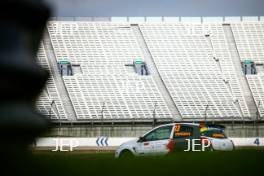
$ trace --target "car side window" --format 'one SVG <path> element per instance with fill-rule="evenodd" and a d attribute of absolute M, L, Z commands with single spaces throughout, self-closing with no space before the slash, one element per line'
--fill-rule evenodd
<path fill-rule="evenodd" d="M 223 131 L 221 130 L 209 130 L 202 132 L 201 135 L 204 136 L 215 138 L 227 138 Z"/>
<path fill-rule="evenodd" d="M 175 126 L 173 138 L 175 139 L 176 137 L 176 139 L 179 138 L 184 138 L 188 137 L 193 136 L 193 127 L 185 125 L 180 124 L 176 124 Z"/>
<path fill-rule="evenodd" d="M 171 131 L 173 126 L 166 126 L 158 128 L 157 129 L 152 131 L 146 135 L 145 136 L 145 140 L 148 141 L 153 141 L 160 140 L 169 139 L 171 134 Z"/>

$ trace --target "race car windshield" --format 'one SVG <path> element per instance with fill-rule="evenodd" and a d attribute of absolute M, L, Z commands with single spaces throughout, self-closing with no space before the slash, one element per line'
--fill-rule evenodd
<path fill-rule="evenodd" d="M 224 130 L 213 129 L 212 130 L 208 130 L 201 133 L 202 136 L 205 136 L 215 138 L 221 138 L 222 139 L 227 138 L 223 131 Z"/>

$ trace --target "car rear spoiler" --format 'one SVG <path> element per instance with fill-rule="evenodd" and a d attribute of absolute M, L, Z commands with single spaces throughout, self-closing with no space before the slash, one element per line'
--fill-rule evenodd
<path fill-rule="evenodd" d="M 224 125 L 216 124 L 210 124 L 203 122 L 201 122 L 199 126 L 200 126 L 200 128 L 206 127 L 211 128 L 218 128 L 224 130 L 226 127 Z"/>
<path fill-rule="evenodd" d="M 211 128 L 209 127 L 214 128 L 219 128 L 224 130 L 226 127 L 224 125 L 216 124 L 206 124 L 206 128 L 207 127 Z"/>

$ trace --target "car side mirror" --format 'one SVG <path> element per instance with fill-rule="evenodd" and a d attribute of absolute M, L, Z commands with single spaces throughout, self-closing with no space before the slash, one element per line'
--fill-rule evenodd
<path fill-rule="evenodd" d="M 145 137 L 139 137 L 138 141 L 136 142 L 145 142 L 146 141 Z"/>

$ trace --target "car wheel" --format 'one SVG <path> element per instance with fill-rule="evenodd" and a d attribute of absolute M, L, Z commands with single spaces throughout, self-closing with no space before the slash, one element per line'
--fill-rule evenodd
<path fill-rule="evenodd" d="M 205 151 L 210 152 L 214 151 L 214 149 L 212 145 L 209 146 L 209 147 L 205 149 Z"/>
<path fill-rule="evenodd" d="M 127 158 L 133 158 L 134 156 L 134 155 L 131 151 L 127 150 L 123 150 L 125 151 L 122 151 L 119 157 L 120 159 Z"/>

